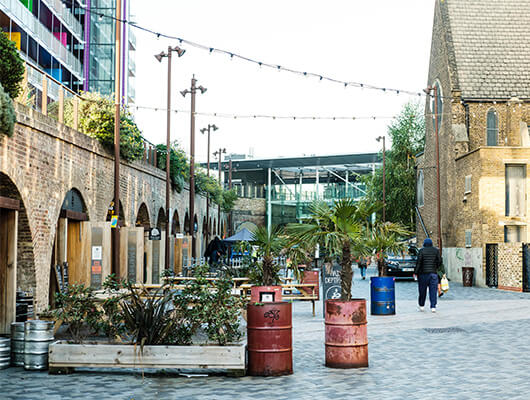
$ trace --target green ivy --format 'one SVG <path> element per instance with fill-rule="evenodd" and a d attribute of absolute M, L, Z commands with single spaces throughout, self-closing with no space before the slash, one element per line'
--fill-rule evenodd
<path fill-rule="evenodd" d="M 171 146 L 170 151 L 170 175 L 171 181 L 176 190 L 180 193 L 184 187 L 185 182 L 189 179 L 189 164 L 185 153 L 183 149 L 179 148 L 178 143 L 174 142 Z M 165 171 L 166 169 L 166 145 L 160 144 L 156 145 L 157 155 L 157 163 L 159 168 Z"/>

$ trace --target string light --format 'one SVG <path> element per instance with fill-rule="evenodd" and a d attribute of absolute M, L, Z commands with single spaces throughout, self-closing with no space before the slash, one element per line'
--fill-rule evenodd
<path fill-rule="evenodd" d="M 177 40 L 182 44 L 186 44 L 196 48 L 208 51 L 210 54 L 214 52 L 227 55 L 232 59 L 235 57 L 241 60 L 258 65 L 260 67 L 265 67 L 304 76 L 317 78 L 321 81 L 324 80 L 333 83 L 339 84 L 345 87 L 355 87 L 363 89 L 367 89 L 380 91 L 384 93 L 388 93 L 405 94 L 415 96 L 425 96 L 426 94 L 421 92 L 392 88 L 380 87 L 375 85 L 352 81 L 346 81 L 337 79 L 320 74 L 283 67 L 277 64 L 268 63 L 257 60 L 238 54 L 234 52 L 200 44 L 180 37 L 155 31 L 124 19 L 120 19 L 111 15 L 101 14 L 100 15 L 128 25 L 134 28 L 154 35 L 158 38 L 163 37 L 168 39 Z M 86 7 L 84 7 L 86 11 L 91 11 Z"/>

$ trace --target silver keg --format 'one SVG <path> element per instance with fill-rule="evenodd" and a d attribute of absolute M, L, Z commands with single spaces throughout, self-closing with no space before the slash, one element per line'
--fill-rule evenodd
<path fill-rule="evenodd" d="M 11 359 L 11 348 L 10 344 L 11 342 L 10 338 L 0 337 L 0 369 L 4 369 L 9 367 Z"/>
<path fill-rule="evenodd" d="M 33 320 L 29 320 L 24 323 L 24 368 L 28 370 L 43 370 L 48 368 L 48 357 L 49 345 L 53 342 L 54 336 L 53 337 L 54 321 Z"/>
<path fill-rule="evenodd" d="M 24 366 L 24 346 L 25 348 L 24 339 L 24 322 L 13 322 L 11 325 L 11 359 L 12 365 L 17 366 Z"/>

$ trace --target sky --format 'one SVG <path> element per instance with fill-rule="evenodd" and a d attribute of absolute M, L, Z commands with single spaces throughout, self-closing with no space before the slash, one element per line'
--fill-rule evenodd
<path fill-rule="evenodd" d="M 435 0 L 320 0 L 270 0 L 266 2 L 249 0 L 133 0 L 132 13 L 137 24 L 208 46 L 222 49 L 264 62 L 328 76 L 338 79 L 419 92 L 427 85 L 427 78 Z M 187 111 L 172 113 L 171 136 L 188 153 L 190 145 L 190 96 L 184 97 L 178 92 L 190 87 L 193 74 L 207 92 L 196 96 L 196 111 L 209 113 L 286 115 L 299 116 L 395 117 L 408 101 L 425 101 L 419 97 L 345 86 L 313 78 L 270 69 L 200 49 L 135 30 L 137 38 L 136 63 L 136 106 L 160 107 L 160 111 L 133 109 L 138 124 L 147 139 L 154 143 L 166 143 L 167 58 L 160 63 L 153 56 L 176 44 L 187 50 L 182 58 L 173 57 L 172 76 L 172 109 Z M 222 147 L 229 153 L 253 154 L 255 158 L 342 154 L 379 151 L 381 146 L 374 138 L 386 134 L 390 119 L 328 120 L 284 120 L 242 119 L 196 116 L 196 161 L 207 161 L 207 140 L 199 129 L 213 123 L 220 128 L 211 134 L 211 152 Z"/>

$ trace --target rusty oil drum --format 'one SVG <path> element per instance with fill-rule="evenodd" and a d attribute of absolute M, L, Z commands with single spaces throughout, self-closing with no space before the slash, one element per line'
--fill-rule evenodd
<path fill-rule="evenodd" d="M 327 367 L 336 368 L 357 368 L 368 367 L 368 345 L 367 334 L 366 303 L 366 299 L 352 299 L 351 301 L 331 300 L 326 300 L 325 313 L 325 358 Z"/>
<path fill-rule="evenodd" d="M 303 274 L 301 282 L 303 284 L 316 284 L 314 291 L 315 296 L 316 295 L 318 301 L 319 299 L 319 271 L 311 270 L 307 270 L 303 272 Z M 305 292 L 310 295 L 313 293 L 313 292 L 312 288 L 306 287 L 308 288 L 300 288 L 300 290 Z"/>
<path fill-rule="evenodd" d="M 275 303 L 248 304 L 247 308 L 248 318 L 247 326 L 248 356 L 248 371 L 249 375 L 258 376 L 276 376 L 293 374 L 292 359 L 292 304 L 287 302 L 273 302 Z"/>
<path fill-rule="evenodd" d="M 282 286 L 251 286 L 251 295 L 250 302 L 253 303 L 276 302 L 282 302 Z"/>

